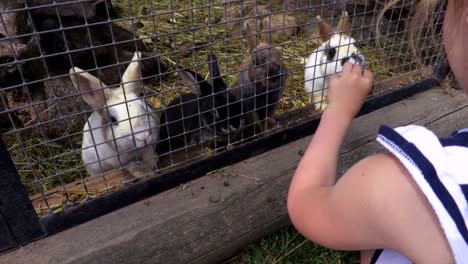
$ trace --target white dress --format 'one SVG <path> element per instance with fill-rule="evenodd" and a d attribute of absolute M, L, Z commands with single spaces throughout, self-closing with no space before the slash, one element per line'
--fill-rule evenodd
<path fill-rule="evenodd" d="M 468 263 L 468 144 L 468 129 L 459 130 L 453 133 L 452 138 L 438 139 L 435 134 L 424 127 L 413 125 L 393 129 L 386 126 L 381 126 L 377 140 L 399 159 L 410 173 L 431 205 L 438 218 L 440 224 L 448 241 L 456 263 Z M 381 264 L 392 263 L 411 263 L 407 258 L 394 251 L 384 249 L 376 250 L 371 263 Z"/>

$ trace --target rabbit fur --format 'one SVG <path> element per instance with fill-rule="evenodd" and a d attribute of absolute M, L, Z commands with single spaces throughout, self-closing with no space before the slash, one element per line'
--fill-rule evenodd
<path fill-rule="evenodd" d="M 281 99 L 288 75 L 286 65 L 282 62 L 283 58 L 281 50 L 270 45 L 271 36 L 268 20 L 264 20 L 261 40 L 257 45 L 256 33 L 251 28 L 250 23 L 245 23 L 244 27 L 247 41 L 247 51 L 252 53 L 250 59 L 244 62 L 240 71 L 238 79 L 231 90 L 233 94 L 242 104 L 242 110 L 245 118 L 247 130 L 243 137 L 248 137 L 255 133 L 252 131 L 256 126 L 260 132 L 265 131 L 269 126 L 273 126 L 277 123 L 274 118 L 275 113 Z M 254 128 L 253 124 L 256 124 Z"/>
<path fill-rule="evenodd" d="M 138 60 L 141 56 L 140 52 L 135 52 L 131 62 L 122 76 L 122 82 L 119 87 L 111 88 L 107 86 L 94 76 L 76 67 L 70 70 L 70 74 L 73 84 L 80 92 L 84 101 L 94 109 L 83 128 L 82 159 L 87 171 L 91 175 L 101 174 L 108 171 L 125 167 L 134 178 L 156 170 L 158 158 L 155 153 L 153 144 L 159 140 L 159 123 L 157 115 L 140 95 L 144 92 L 144 87 L 141 81 L 141 73 L 140 64 Z"/>
<path fill-rule="evenodd" d="M 241 104 L 235 98 L 228 89 L 220 74 L 217 57 L 211 51 L 207 57 L 210 75 L 212 80 L 212 85 L 206 80 L 198 74 L 188 69 L 177 71 L 183 83 L 191 89 L 191 93 L 183 94 L 172 101 L 166 108 L 161 117 L 161 153 L 178 150 L 187 146 L 206 141 L 214 141 L 223 145 L 228 143 L 229 136 L 238 133 L 242 127 L 244 122 L 241 113 Z"/>
<path fill-rule="evenodd" d="M 318 30 L 322 44 L 312 52 L 305 62 L 304 77 L 304 90 L 308 95 L 309 103 L 314 103 L 314 109 L 319 112 L 324 110 L 327 105 L 327 97 L 328 77 L 333 74 L 342 72 L 344 63 L 349 62 L 353 64 L 365 65 L 365 59 L 359 50 L 357 45 L 357 41 L 348 35 L 351 27 L 347 11 L 343 11 L 342 16 L 337 27 L 337 31 L 332 32 L 329 24 L 321 20 L 320 16 L 317 17 L 318 21 Z"/>

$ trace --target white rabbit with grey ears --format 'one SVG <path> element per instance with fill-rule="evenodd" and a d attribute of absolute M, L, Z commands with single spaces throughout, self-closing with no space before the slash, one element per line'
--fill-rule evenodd
<path fill-rule="evenodd" d="M 309 103 L 313 103 L 316 111 L 323 111 L 327 106 L 327 97 L 328 77 L 333 74 L 342 72 L 344 63 L 349 62 L 353 64 L 365 65 L 365 59 L 357 47 L 357 41 L 348 35 L 351 27 L 347 11 L 343 11 L 342 16 L 335 31 L 333 33 L 329 24 L 321 20 L 320 16 L 317 17 L 318 23 L 318 30 L 321 42 L 320 46 L 312 52 L 305 62 L 304 79 L 304 89 L 309 97 Z"/>
<path fill-rule="evenodd" d="M 159 121 L 157 115 L 140 95 L 145 91 L 141 78 L 140 64 L 138 60 L 142 55 L 136 51 L 122 78 L 121 86 L 114 88 L 108 87 L 94 76 L 76 67 L 70 70 L 70 74 L 73 84 L 81 93 L 83 100 L 94 109 L 84 127 L 82 146 L 82 159 L 88 173 L 93 176 L 112 170 L 124 168 L 135 178 L 157 170 L 157 158 L 153 146 L 159 138 Z"/>

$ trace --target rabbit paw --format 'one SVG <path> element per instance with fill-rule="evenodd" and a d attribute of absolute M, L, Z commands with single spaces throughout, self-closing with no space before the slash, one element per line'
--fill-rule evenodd
<path fill-rule="evenodd" d="M 319 94 L 320 95 L 314 95 L 312 101 L 313 101 L 314 109 L 318 112 L 322 112 L 327 106 L 327 97 Z"/>
<path fill-rule="evenodd" d="M 269 130 L 273 129 L 277 127 L 277 123 L 275 118 L 273 117 L 269 117 L 267 120 L 267 130 Z"/>
<path fill-rule="evenodd" d="M 130 174 L 135 178 L 138 178 L 144 175 L 144 171 L 142 169 L 142 164 L 135 164 L 137 163 L 133 164 L 129 167 L 127 169 Z"/>
<path fill-rule="evenodd" d="M 319 112 L 322 112 L 327 107 L 327 103 L 325 102 L 320 102 L 322 103 L 318 103 L 316 106 L 316 110 Z"/>
<path fill-rule="evenodd" d="M 140 165 L 143 169 L 147 173 L 155 172 L 157 170 L 158 166 L 158 157 L 155 153 L 151 147 L 149 150 L 143 152 L 142 155 L 142 160 Z"/>
<path fill-rule="evenodd" d="M 146 170 L 150 172 L 155 172 L 158 168 L 157 161 L 159 160 L 155 157 L 150 157 L 152 158 L 146 159 L 142 162 L 144 163 L 143 166 L 145 169 Z"/>

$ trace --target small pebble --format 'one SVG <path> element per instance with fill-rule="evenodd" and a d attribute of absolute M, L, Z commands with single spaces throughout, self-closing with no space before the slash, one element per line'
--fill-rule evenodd
<path fill-rule="evenodd" d="M 304 151 L 303 150 L 299 150 L 298 153 L 298 155 L 303 156 L 304 155 Z"/>
<path fill-rule="evenodd" d="M 220 197 L 217 195 L 212 195 L 209 197 L 209 201 L 212 203 L 218 203 L 220 201 Z"/>
<path fill-rule="evenodd" d="M 230 186 L 230 183 L 227 181 L 226 181 L 222 184 L 226 187 Z"/>
<path fill-rule="evenodd" d="M 206 188 L 203 186 L 201 186 L 200 189 L 203 190 Z"/>

